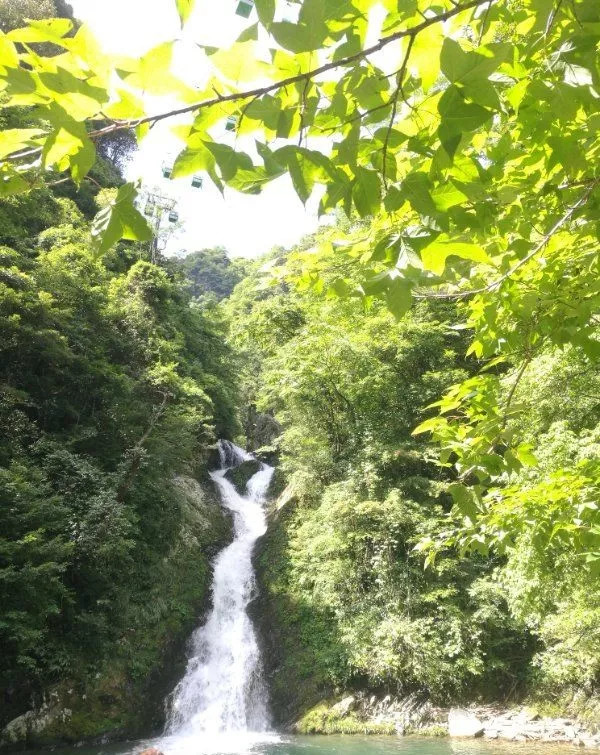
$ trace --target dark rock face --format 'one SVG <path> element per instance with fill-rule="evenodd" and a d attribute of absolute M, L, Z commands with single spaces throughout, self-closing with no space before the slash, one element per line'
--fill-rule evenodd
<path fill-rule="evenodd" d="M 251 477 L 259 471 L 261 467 L 261 462 L 254 460 L 251 460 L 243 462 L 237 466 L 229 469 L 224 477 L 232 483 L 240 495 L 245 495 L 247 484 Z"/>
<path fill-rule="evenodd" d="M 246 439 L 246 448 L 252 452 L 264 446 L 270 446 L 281 432 L 281 426 L 273 416 L 269 413 L 262 413 L 257 411 L 255 405 L 249 405 L 246 409 L 242 422 Z"/>

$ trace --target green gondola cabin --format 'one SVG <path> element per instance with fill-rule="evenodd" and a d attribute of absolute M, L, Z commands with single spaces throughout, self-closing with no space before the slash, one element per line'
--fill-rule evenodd
<path fill-rule="evenodd" d="M 250 15 L 254 6 L 254 0 L 240 0 L 237 6 L 236 10 L 236 14 L 244 18 L 248 18 Z"/>

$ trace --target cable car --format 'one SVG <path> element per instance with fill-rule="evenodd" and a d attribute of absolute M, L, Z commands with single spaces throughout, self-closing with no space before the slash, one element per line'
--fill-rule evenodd
<path fill-rule="evenodd" d="M 225 130 L 228 131 L 234 131 L 236 127 L 237 120 L 235 116 L 232 115 L 227 118 L 225 126 Z"/>
<path fill-rule="evenodd" d="M 202 188 L 203 182 L 203 178 L 201 175 L 197 174 L 193 176 L 192 181 L 192 187 L 197 188 Z"/>
<path fill-rule="evenodd" d="M 145 206 L 144 213 L 148 216 L 153 216 L 155 211 L 155 206 L 153 202 L 148 201 Z"/>
<path fill-rule="evenodd" d="M 174 223 L 178 221 L 179 220 L 179 216 L 177 212 L 173 211 L 171 211 L 168 216 L 169 222 Z"/>
<path fill-rule="evenodd" d="M 168 163 L 163 163 L 162 168 L 162 174 L 164 178 L 169 179 L 171 178 L 172 173 L 173 169 L 173 165 Z"/>
<path fill-rule="evenodd" d="M 237 6 L 236 10 L 236 14 L 244 18 L 248 18 L 250 15 L 254 6 L 254 0 L 240 0 Z"/>

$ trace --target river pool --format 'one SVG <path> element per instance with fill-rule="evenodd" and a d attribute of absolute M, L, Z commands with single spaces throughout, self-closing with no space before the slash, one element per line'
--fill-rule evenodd
<path fill-rule="evenodd" d="M 135 755 L 145 748 L 152 746 L 159 748 L 167 755 L 394 755 L 570 755 L 581 749 L 565 745 L 556 745 L 545 743 L 531 743 L 492 742 L 480 740 L 453 740 L 448 738 L 351 736 L 311 736 L 301 737 L 281 736 L 263 737 L 254 741 L 247 735 L 242 735 L 238 738 L 226 736 L 204 741 L 202 737 L 185 738 L 177 737 L 90 747 L 53 748 L 54 755 Z M 49 751 L 30 751 L 20 755 L 42 755 Z"/>

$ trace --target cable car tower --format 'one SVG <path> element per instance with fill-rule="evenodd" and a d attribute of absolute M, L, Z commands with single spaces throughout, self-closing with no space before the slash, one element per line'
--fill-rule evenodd
<path fill-rule="evenodd" d="M 170 196 L 157 190 L 143 190 L 140 195 L 141 208 L 148 219 L 153 231 L 153 236 L 151 244 L 151 260 L 154 264 L 158 259 L 158 255 L 165 250 L 167 243 L 167 236 L 160 230 L 164 228 L 163 220 L 166 216 L 169 224 L 176 224 L 179 220 L 179 214 L 177 210 L 177 200 Z M 163 179 L 171 180 L 173 171 L 173 160 L 162 162 L 161 171 Z M 200 173 L 192 175 L 191 186 L 196 189 L 201 189 L 203 185 L 203 177 Z"/>
<path fill-rule="evenodd" d="M 163 228 L 163 220 L 166 216 L 171 224 L 179 221 L 179 215 L 176 209 L 177 203 L 175 199 L 164 194 L 154 191 L 142 191 L 141 198 L 143 205 L 143 210 L 153 231 L 153 236 L 151 244 L 151 262 L 156 263 L 158 259 L 158 255 L 164 251 L 166 247 L 167 240 L 163 233 L 161 236 L 161 228 Z"/>

